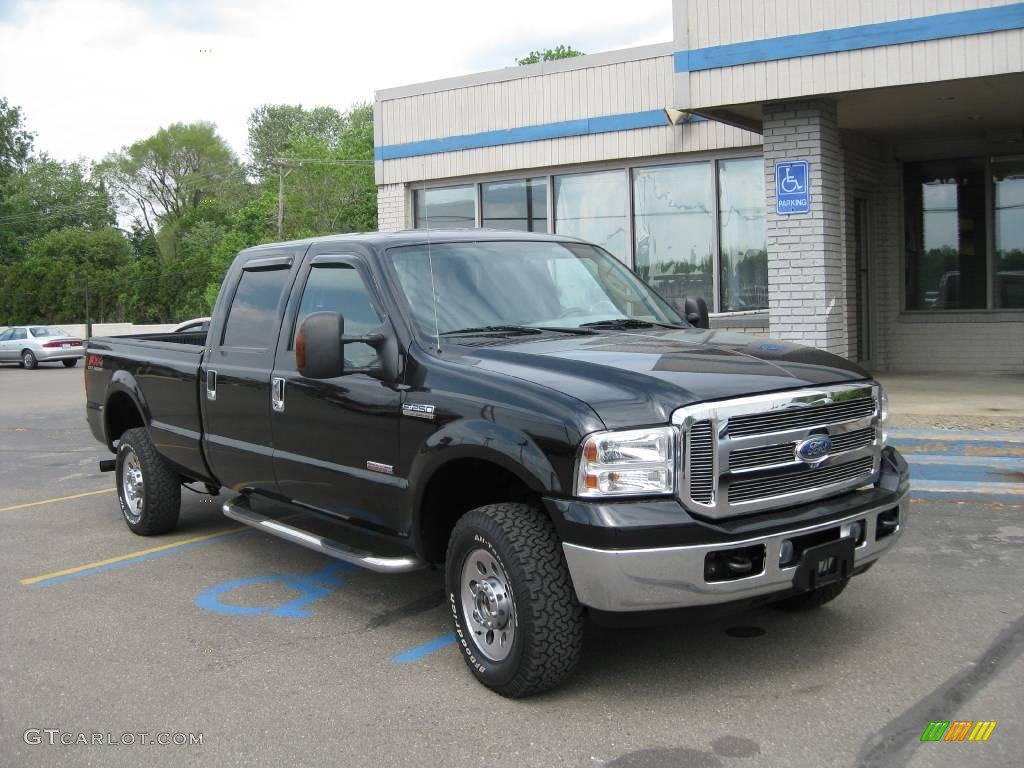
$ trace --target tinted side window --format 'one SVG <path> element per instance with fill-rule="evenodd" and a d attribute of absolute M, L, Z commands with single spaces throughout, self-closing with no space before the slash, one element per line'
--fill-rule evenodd
<path fill-rule="evenodd" d="M 292 348 L 299 325 L 312 313 L 324 311 L 340 312 L 345 318 L 345 335 L 364 335 L 381 326 L 382 319 L 372 303 L 368 290 L 359 271 L 349 265 L 325 265 L 314 267 L 310 272 L 303 294 L 292 339 Z M 376 352 L 366 344 L 348 344 L 345 349 L 346 364 L 355 367 L 370 365 L 376 359 Z"/>
<path fill-rule="evenodd" d="M 0 333 L 0 342 L 9 340 L 12 336 L 13 330 L 9 329 Z"/>
<path fill-rule="evenodd" d="M 289 268 L 247 270 L 243 272 L 230 308 L 222 339 L 222 346 L 266 349 L 272 346 L 276 337 L 276 322 L 281 299 L 289 274 Z"/>
<path fill-rule="evenodd" d="M 25 329 L 21 328 L 22 329 L 14 329 L 11 338 L 13 340 L 23 340 L 27 339 L 27 333 Z"/>

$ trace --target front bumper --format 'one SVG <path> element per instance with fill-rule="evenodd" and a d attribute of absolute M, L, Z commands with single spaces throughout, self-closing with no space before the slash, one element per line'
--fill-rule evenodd
<path fill-rule="evenodd" d="M 904 531 L 909 504 L 909 485 L 906 464 L 895 451 L 888 449 L 880 486 L 868 492 L 854 492 L 829 501 L 830 515 L 764 531 L 709 536 L 709 541 L 672 546 L 613 549 L 570 543 L 562 544 L 579 602 L 592 608 L 612 612 L 654 611 L 740 601 L 793 590 L 797 565 L 780 566 L 783 542 L 801 537 L 819 539 L 838 538 L 840 529 L 845 525 L 862 521 L 864 526 L 863 542 L 854 549 L 854 572 L 860 572 L 895 544 Z M 709 553 L 763 546 L 764 558 L 759 572 L 725 581 L 709 581 L 705 576 L 705 562 Z M 894 530 L 879 528 L 879 514 L 891 514 L 897 510 L 898 522 Z M 837 505 L 845 500 L 848 514 L 835 514 Z"/>

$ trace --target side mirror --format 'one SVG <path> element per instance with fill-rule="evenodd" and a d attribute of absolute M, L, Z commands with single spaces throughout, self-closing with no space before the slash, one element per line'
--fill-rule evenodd
<path fill-rule="evenodd" d="M 689 324 L 697 328 L 710 329 L 709 315 L 706 301 L 702 297 L 696 296 L 687 296 L 684 301 L 684 312 L 685 318 Z"/>
<path fill-rule="evenodd" d="M 296 366 L 303 377 L 314 379 L 325 379 L 340 376 L 344 373 L 344 363 L 342 337 L 344 333 L 344 319 L 339 313 L 327 312 L 318 312 L 308 316 L 301 325 L 296 338 L 295 349 Z"/>
<path fill-rule="evenodd" d="M 360 373 L 384 380 L 393 379 L 398 373 L 398 357 L 397 344 L 392 334 L 386 332 L 386 326 L 382 326 L 379 331 L 362 336 L 344 336 L 345 322 L 341 313 L 329 312 L 317 312 L 309 315 L 301 325 L 298 332 L 295 345 L 296 366 L 303 377 L 314 379 L 324 379 Z M 380 359 L 370 366 L 345 369 L 344 345 L 355 343 L 367 344 L 376 350 Z"/>

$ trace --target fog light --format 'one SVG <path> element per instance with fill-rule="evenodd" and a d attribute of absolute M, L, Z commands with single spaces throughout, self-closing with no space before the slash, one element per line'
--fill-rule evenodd
<path fill-rule="evenodd" d="M 861 544 L 864 540 L 864 535 L 865 529 L 863 521 L 856 521 L 856 522 L 845 524 L 840 528 L 840 538 L 853 538 L 855 544 Z"/>
<path fill-rule="evenodd" d="M 784 567 L 790 565 L 794 558 L 794 546 L 792 540 L 787 539 L 782 542 L 780 552 L 780 557 L 779 561 L 780 567 Z"/>

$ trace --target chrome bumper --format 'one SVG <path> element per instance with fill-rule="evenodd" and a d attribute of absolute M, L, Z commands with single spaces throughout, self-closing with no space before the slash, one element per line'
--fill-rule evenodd
<path fill-rule="evenodd" d="M 756 597 L 789 590 L 792 586 L 797 569 L 796 565 L 779 567 L 781 545 L 784 540 L 863 520 L 866 528 L 865 541 L 855 549 L 854 567 L 858 568 L 877 559 L 899 539 L 905 526 L 909 504 L 909 490 L 894 501 L 827 523 L 796 528 L 762 537 L 747 538 L 725 543 L 631 550 L 606 550 L 565 543 L 563 547 L 578 599 L 583 604 L 596 609 L 613 612 L 647 611 L 715 604 Z M 762 544 L 765 546 L 765 565 L 761 573 L 728 581 L 707 582 L 704 574 L 705 558 L 708 553 Z M 876 523 L 878 514 L 899 505 L 899 525 L 893 533 L 876 541 Z"/>

